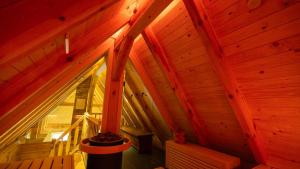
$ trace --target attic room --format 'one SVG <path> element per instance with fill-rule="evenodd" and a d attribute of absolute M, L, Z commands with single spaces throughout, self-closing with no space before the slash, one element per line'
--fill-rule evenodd
<path fill-rule="evenodd" d="M 0 169 L 158 169 L 300 169 L 300 0 L 88 0 L 0 0 L 0 9 Z"/>

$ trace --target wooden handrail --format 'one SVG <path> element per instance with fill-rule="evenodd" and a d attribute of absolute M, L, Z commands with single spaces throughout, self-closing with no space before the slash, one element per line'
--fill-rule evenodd
<path fill-rule="evenodd" d="M 68 140 L 67 141 L 65 150 L 65 154 L 73 154 L 71 153 L 75 151 L 72 149 L 75 147 L 79 148 L 79 146 L 80 140 L 78 143 L 78 139 L 81 138 L 87 137 L 86 132 L 87 134 L 86 126 L 89 126 L 89 131 L 91 128 L 91 127 L 86 121 L 86 120 L 90 121 L 92 126 L 96 126 L 96 128 L 99 127 L 99 120 L 93 117 L 87 112 L 83 115 L 74 123 L 60 135 L 58 139 L 56 139 L 53 145 L 53 147 L 50 153 L 50 157 L 57 155 L 60 156 L 64 154 L 64 149 L 63 137 L 69 134 Z M 72 139 L 71 131 L 75 129 L 75 131 L 74 138 Z M 57 145 L 59 144 L 57 154 L 56 152 L 55 154 Z M 71 146 L 71 140 L 73 140 L 73 145 L 71 149 Z M 80 129 L 80 124 L 83 123 L 81 131 Z M 98 133 L 92 132 L 92 136 L 93 135 Z"/>
<path fill-rule="evenodd" d="M 91 122 L 96 125 L 99 125 L 99 119 L 97 119 L 93 117 L 88 114 L 85 114 L 85 117 Z"/>
<path fill-rule="evenodd" d="M 84 115 L 82 116 L 74 123 L 66 130 L 62 133 L 60 137 L 57 139 L 56 140 L 54 144 L 54 145 L 58 143 L 62 138 L 72 130 L 77 127 L 78 127 L 81 122 L 83 121 L 84 117 Z"/>

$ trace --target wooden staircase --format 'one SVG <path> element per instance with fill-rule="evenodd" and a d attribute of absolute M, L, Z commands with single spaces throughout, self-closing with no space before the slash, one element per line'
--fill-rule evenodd
<path fill-rule="evenodd" d="M 94 136 L 98 133 L 99 128 L 99 120 L 91 116 L 87 112 L 83 116 L 74 123 L 66 130 L 62 134 L 57 140 L 50 142 L 42 142 L 30 141 L 23 144 L 17 144 L 18 148 L 17 153 L 15 160 L 19 161 L 12 161 L 5 163 L 0 163 L 0 169 L 25 169 L 29 168 L 38 169 L 40 168 L 45 169 L 73 169 L 76 164 L 76 160 L 74 160 L 74 156 L 80 154 L 81 158 L 84 158 L 81 153 L 75 153 L 79 151 L 79 146 L 81 139 Z M 63 137 L 67 135 L 69 134 L 67 141 L 63 141 Z"/>
<path fill-rule="evenodd" d="M 16 161 L 14 161 L 10 163 L 0 163 L 0 169 L 74 169 L 74 160 L 73 156 L 69 155 L 65 156 L 58 156 L 50 158 L 46 158 L 42 159 L 41 158 L 32 160 Z"/>
<path fill-rule="evenodd" d="M 53 144 L 52 142 L 45 142 L 41 143 L 36 143 L 24 144 L 20 144 L 19 151 L 19 159 L 21 160 L 36 159 L 41 158 L 45 158 L 49 157 L 49 154 Z"/>

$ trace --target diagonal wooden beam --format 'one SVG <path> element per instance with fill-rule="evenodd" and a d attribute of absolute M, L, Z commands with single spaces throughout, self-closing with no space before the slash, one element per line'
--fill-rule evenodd
<path fill-rule="evenodd" d="M 250 148 L 257 162 L 265 164 L 267 159 L 267 155 L 263 144 L 260 136 L 256 130 L 254 122 L 253 123 L 252 112 L 249 106 L 245 97 L 242 93 L 237 84 L 235 76 L 223 55 L 222 49 L 219 43 L 215 34 L 214 30 L 209 21 L 203 5 L 202 1 L 184 0 L 183 1 L 196 29 L 201 38 L 207 46 L 207 51 L 209 54 L 212 64 L 224 87 L 229 103 L 234 111 L 238 121 L 247 139 Z"/>
<path fill-rule="evenodd" d="M 137 10 L 137 13 L 131 18 L 129 27 L 126 27 L 116 39 L 116 44 L 115 42 L 116 50 L 119 51 L 119 54 L 117 57 L 115 65 L 116 64 L 117 64 L 116 69 L 113 70 L 112 78 L 115 80 L 119 79 L 121 75 L 124 70 L 132 44 L 133 40 L 142 32 L 144 28 L 150 24 L 172 1 L 173 0 L 154 0 L 152 1 L 142 1 L 142 8 Z"/>
<path fill-rule="evenodd" d="M 158 137 L 162 144 L 166 139 L 166 138 L 163 133 L 163 130 L 160 130 L 160 126 L 158 122 L 155 118 L 152 110 L 150 110 L 148 105 L 144 99 L 145 96 L 142 94 L 144 94 L 143 92 L 139 92 L 139 90 L 136 84 L 129 78 L 127 81 L 127 85 L 128 84 L 130 89 L 135 92 L 133 97 L 135 97 L 137 101 L 137 105 L 138 103 L 142 108 L 143 111 L 148 118 L 151 124 L 154 131 L 153 131 Z"/>
<path fill-rule="evenodd" d="M 88 55 L 80 55 L 80 57 L 76 57 L 71 63 L 65 63 L 64 65 L 60 65 L 44 76 L 43 76 L 38 79 L 31 85 L 27 88 L 22 91 L 25 93 L 29 93 L 26 98 L 22 100 L 19 104 L 10 109 L 5 115 L 1 116 L 0 121 L 1 125 L 0 130 L 0 135 L 2 134 L 11 127 L 41 104 L 48 98 L 55 94 L 61 88 L 77 77 L 79 77 L 83 71 L 94 64 L 106 51 L 113 43 L 113 41 L 109 39 L 88 54 Z M 0 113 L 4 109 L 9 108 L 4 105 L 0 109 Z M 85 58 L 84 56 L 89 56 Z"/>
<path fill-rule="evenodd" d="M 150 50 L 155 59 L 159 64 L 168 80 L 169 80 L 170 84 L 186 114 L 188 120 L 191 122 L 193 130 L 197 138 L 199 143 L 203 145 L 207 145 L 207 135 L 205 127 L 204 120 L 200 118 L 195 109 L 189 101 L 187 97 L 186 93 L 179 80 L 177 77 L 176 73 L 170 62 L 168 61 L 168 57 L 165 51 L 161 45 L 150 27 L 147 27 L 143 32 L 142 34 L 144 39 Z"/>
<path fill-rule="evenodd" d="M 133 94 L 130 94 L 131 92 L 128 87 L 128 83 L 126 80 L 125 88 L 124 97 L 128 102 L 131 106 L 133 110 L 136 114 L 137 116 L 140 120 L 143 126 L 143 129 L 147 131 L 151 131 L 151 127 L 150 126 L 148 123 L 149 120 L 145 118 L 148 118 L 144 116 L 142 114 L 141 108 L 140 110 L 136 104 L 136 102 L 134 102 L 133 98 Z"/>
<path fill-rule="evenodd" d="M 160 95 L 151 79 L 150 80 L 149 75 L 143 66 L 143 64 L 142 62 L 137 55 L 135 51 L 131 51 L 130 55 L 130 59 L 139 75 L 141 78 L 145 86 L 148 90 L 158 109 L 166 123 L 171 130 L 171 131 L 175 133 L 175 136 L 178 132 L 182 131 L 179 126 L 175 124 L 174 120 L 167 109 L 164 102 L 161 99 L 161 95 Z"/>
<path fill-rule="evenodd" d="M 152 1 L 142 1 L 143 7 L 137 11 L 137 13 L 133 16 L 129 26 L 116 38 L 115 45 L 110 50 L 108 58 L 108 68 L 105 89 L 104 105 L 102 121 L 102 126 L 101 128 L 102 132 L 108 132 L 119 133 L 120 129 L 121 108 L 122 106 L 121 102 L 122 98 L 122 90 L 124 71 L 126 62 L 127 62 L 132 45 L 135 38 L 146 26 L 152 22 L 171 1 L 172 0 L 163 0 L 165 1 L 157 0 Z"/>
<path fill-rule="evenodd" d="M 0 100 L 1 107 L 0 108 L 0 116 L 7 114 L 18 106 L 20 106 L 25 100 L 34 95 L 35 91 L 39 90 L 45 86 L 44 84 L 51 81 L 55 79 L 54 77 L 58 75 L 58 74 L 75 65 L 77 65 L 73 63 L 78 59 L 86 59 L 89 55 L 95 51 L 96 48 L 108 38 L 117 30 L 129 21 L 129 16 L 125 17 L 120 13 L 116 13 L 115 17 L 104 19 L 101 18 L 100 21 L 106 21 L 99 24 L 96 29 L 92 30 L 86 34 L 82 37 L 72 41 L 72 45 L 73 51 L 71 51 L 69 55 L 66 55 L 63 47 L 61 47 L 54 53 L 49 54 L 46 58 L 38 62 L 37 66 L 33 65 L 20 74 L 15 78 L 8 81 L 7 86 L 0 86 L 6 90 L 1 90 L 1 95 L 3 96 Z M 53 66 L 49 67 L 46 71 L 42 67 L 49 64 L 49 58 L 56 58 L 60 58 Z M 84 65 L 83 69 L 85 69 L 92 65 Z M 91 64 L 96 63 L 95 62 L 89 63 Z M 100 55 L 96 58 L 99 59 Z M 41 80 L 38 79 L 43 79 L 43 83 Z M 82 22 L 80 25 L 82 26 Z M 96 57 L 92 58 L 95 59 Z M 22 115 L 25 116 L 26 114 Z"/>
<path fill-rule="evenodd" d="M 28 30 L 23 32 L 17 36 L 14 35 L 13 38 L 9 39 L 2 45 L 0 45 L 0 65 L 5 63 L 29 52 L 33 49 L 39 47 L 44 44 L 51 39 L 61 34 L 65 34 L 69 29 L 82 23 L 88 18 L 92 16 L 102 12 L 118 1 L 116 0 L 90 0 L 88 4 L 83 0 L 77 1 L 68 5 L 64 5 L 61 1 L 53 0 L 52 5 L 57 5 L 61 4 L 60 7 L 65 9 L 62 11 L 53 10 L 51 17 L 41 20 L 42 17 L 49 15 L 49 11 L 45 11 L 43 16 L 40 16 L 33 12 L 27 12 L 21 22 L 16 22 L 10 26 L 14 26 L 13 30 L 22 28 L 19 24 L 21 23 L 26 25 L 28 23 L 34 23 L 33 27 Z M 11 6 L 7 6 L 0 10 L 6 11 L 5 16 L 1 17 L 1 20 L 8 22 L 11 16 L 21 11 L 26 11 L 26 9 L 49 9 L 48 3 L 42 2 L 37 2 L 34 7 L 28 7 L 33 5 L 32 4 L 25 2 L 24 3 L 17 5 L 12 4 Z M 6 34 L 13 33 L 15 32 L 6 32 Z M 57 16 L 58 17 L 54 17 L 53 14 Z"/>

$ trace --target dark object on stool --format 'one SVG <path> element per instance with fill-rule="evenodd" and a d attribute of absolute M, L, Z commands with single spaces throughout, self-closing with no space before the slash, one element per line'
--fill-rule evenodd
<path fill-rule="evenodd" d="M 122 167 L 122 152 L 117 152 L 119 153 L 105 154 L 88 154 L 87 165 L 87 169 L 121 169 Z M 124 140 L 121 136 L 111 133 L 99 133 L 98 135 L 93 137 L 89 139 L 90 146 L 109 146 L 122 145 L 124 141 Z"/>

